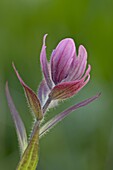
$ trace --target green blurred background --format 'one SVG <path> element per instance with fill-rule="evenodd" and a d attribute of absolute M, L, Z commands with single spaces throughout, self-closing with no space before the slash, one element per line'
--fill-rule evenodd
<path fill-rule="evenodd" d="M 52 50 L 60 40 L 66 37 L 72 37 L 75 41 L 77 49 L 80 44 L 82 44 L 87 48 L 88 54 L 88 62 L 92 65 L 91 80 L 87 86 L 73 98 L 59 105 L 56 109 L 50 110 L 47 117 L 47 119 L 63 110 L 69 106 L 94 95 L 99 92 L 102 93 L 101 97 L 96 101 L 89 105 L 74 112 L 62 122 L 53 129 L 44 137 L 40 140 L 40 153 L 39 170 L 63 170 L 113 170 L 113 74 L 113 15 L 113 0 L 62 0 L 0 0 L 0 170 L 14 170 L 19 160 L 19 149 L 14 126 L 5 97 L 5 83 L 8 79 L 10 90 L 16 106 L 25 124 L 28 134 L 31 131 L 32 117 L 27 106 L 22 87 L 21 86 L 12 68 L 12 60 L 15 64 L 25 82 L 34 90 L 36 90 L 42 78 L 39 59 L 43 35 L 48 32 L 47 45 L 47 50 L 48 60 Z"/>

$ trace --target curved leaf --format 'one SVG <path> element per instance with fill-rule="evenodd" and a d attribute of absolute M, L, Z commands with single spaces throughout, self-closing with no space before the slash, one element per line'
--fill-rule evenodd
<path fill-rule="evenodd" d="M 18 78 L 25 91 L 26 97 L 31 110 L 35 115 L 35 116 L 37 120 L 41 120 L 43 117 L 43 115 L 40 102 L 37 96 L 33 91 L 33 90 L 26 85 L 20 76 L 13 63 L 13 67 Z"/>

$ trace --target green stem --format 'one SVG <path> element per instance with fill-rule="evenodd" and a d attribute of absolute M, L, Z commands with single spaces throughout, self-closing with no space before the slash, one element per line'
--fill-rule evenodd
<path fill-rule="evenodd" d="M 51 98 L 49 97 L 46 102 L 44 106 L 43 107 L 43 113 L 44 115 L 48 107 L 51 102 Z"/>

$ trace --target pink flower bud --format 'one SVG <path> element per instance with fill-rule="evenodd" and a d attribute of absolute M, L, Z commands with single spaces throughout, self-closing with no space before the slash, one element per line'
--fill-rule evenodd
<path fill-rule="evenodd" d="M 75 44 L 73 40 L 74 39 L 69 38 L 63 39 L 57 46 L 55 50 L 53 50 L 50 61 L 50 63 L 48 63 L 46 57 L 46 53 L 45 48 L 46 50 L 45 41 L 47 35 L 45 35 L 43 40 L 43 44 L 40 58 L 42 69 L 45 79 L 49 89 L 50 89 L 50 93 L 49 95 L 53 100 L 58 99 L 65 99 L 71 97 L 77 93 L 87 84 L 90 79 L 90 72 L 91 68 L 90 64 L 88 68 L 86 71 L 87 57 L 87 53 L 85 47 L 84 47 L 81 45 L 79 46 L 78 55 L 77 57 Z"/>

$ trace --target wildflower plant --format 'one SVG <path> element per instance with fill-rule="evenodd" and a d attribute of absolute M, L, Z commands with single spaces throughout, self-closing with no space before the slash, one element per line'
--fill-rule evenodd
<path fill-rule="evenodd" d="M 64 111 L 58 114 L 50 120 L 46 122 L 41 126 L 42 121 L 43 121 L 48 108 L 55 107 L 60 101 L 64 100 L 73 96 L 77 93 L 88 83 L 90 79 L 90 75 L 91 67 L 89 64 L 87 69 L 87 52 L 84 46 L 80 45 L 78 52 L 78 57 L 76 53 L 76 48 L 73 39 L 69 38 L 63 39 L 57 46 L 53 51 L 51 55 L 50 62 L 47 61 L 46 54 L 46 47 L 45 42 L 47 34 L 43 37 L 43 43 L 40 55 L 40 61 L 43 75 L 43 79 L 38 89 L 38 95 L 23 81 L 15 67 L 14 63 L 12 64 L 15 72 L 24 90 L 27 101 L 35 119 L 33 126 L 33 130 L 32 131 L 29 140 L 27 136 L 23 121 L 21 119 L 17 110 L 16 109 L 8 88 L 8 83 L 6 83 L 6 96 L 13 120 L 15 124 L 17 135 L 21 153 L 20 161 L 17 167 L 17 170 L 25 170 L 29 169 L 31 170 L 35 170 L 38 164 L 39 156 L 39 141 L 43 135 L 59 122 L 72 112 L 81 107 L 85 106 L 93 101 L 98 98 L 100 94 L 85 100 L 68 108 Z"/>

